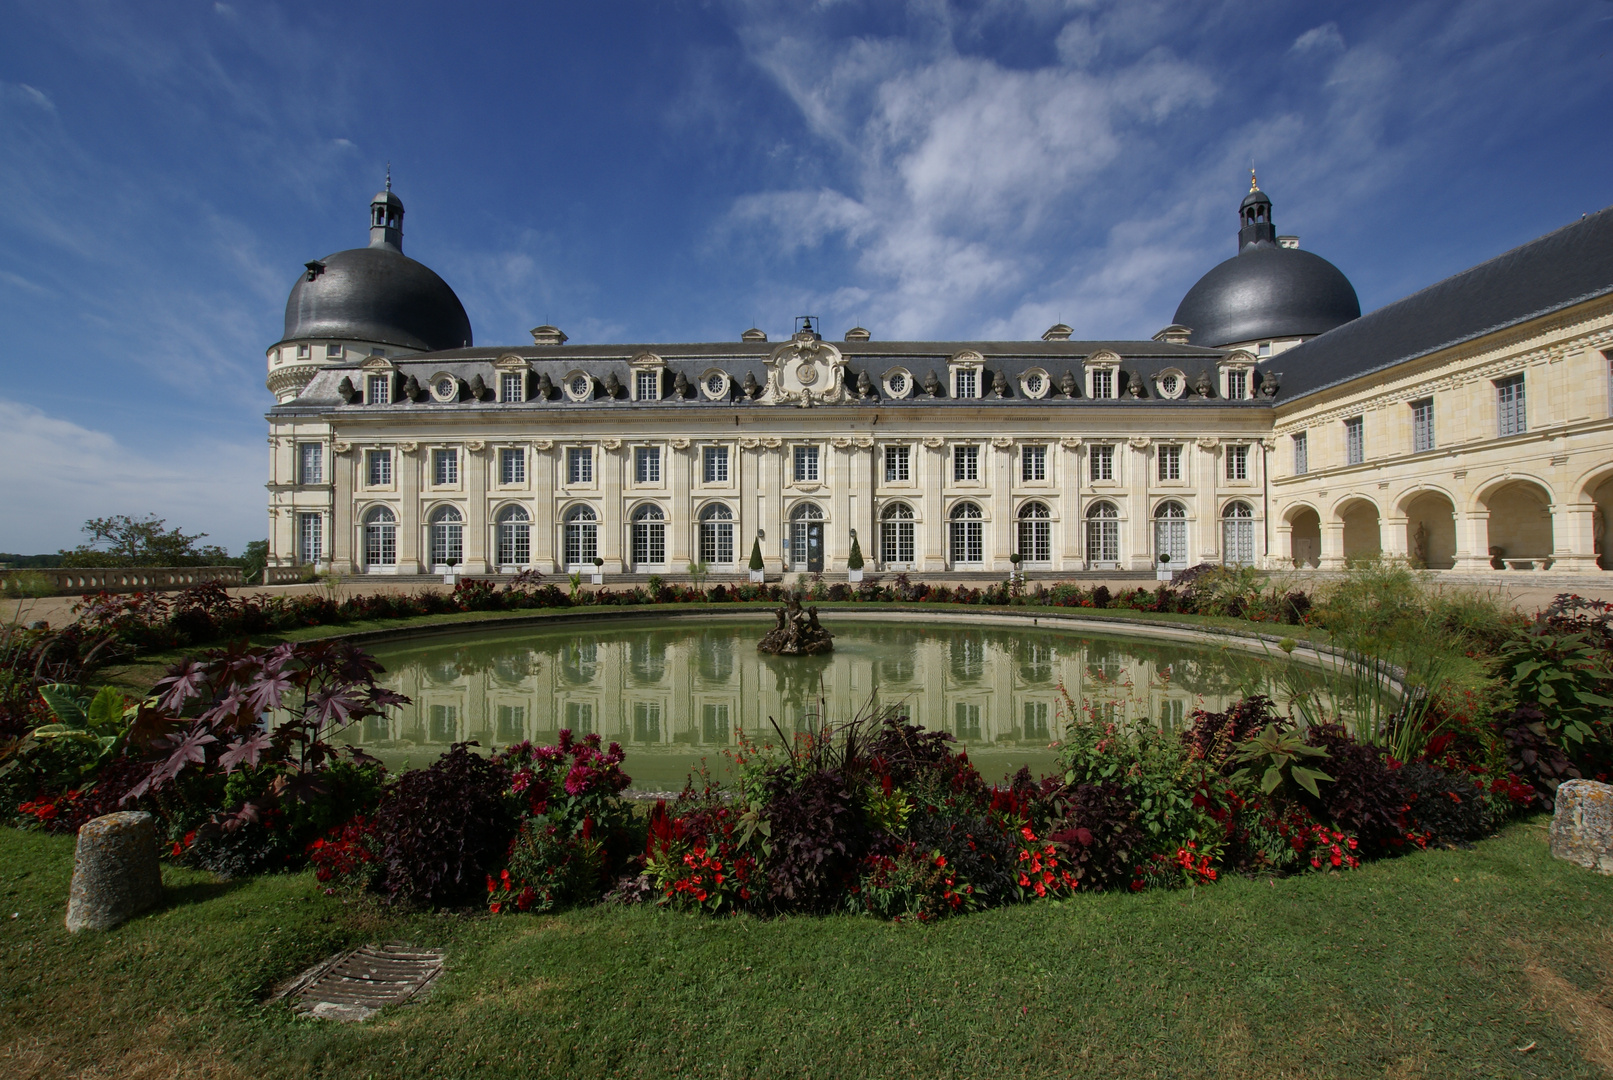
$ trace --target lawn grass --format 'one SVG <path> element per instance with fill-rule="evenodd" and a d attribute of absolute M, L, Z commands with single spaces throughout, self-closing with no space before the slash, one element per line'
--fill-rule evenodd
<path fill-rule="evenodd" d="M 646 908 L 601 907 L 553 916 L 407 915 L 324 896 L 308 873 L 221 883 L 189 870 L 165 869 L 171 903 L 107 934 L 68 935 L 62 925 L 73 839 L 0 829 L 0 1075 L 19 1078 L 72 1076 L 365 1077 L 909 1076 L 1298 1077 L 1596 1077 L 1613 1064 L 1613 1013 L 1599 999 L 1613 966 L 1613 881 L 1548 857 L 1543 818 L 1515 825 L 1471 851 L 1424 852 L 1343 875 L 1230 881 L 1194 892 L 1095 895 L 983 913 L 930 926 L 888 925 L 864 918 L 706 918 Z M 431 998 L 354 1027 L 294 1019 L 285 1006 L 259 1004 L 268 987 L 343 946 L 388 939 L 447 949 L 449 967 Z"/>

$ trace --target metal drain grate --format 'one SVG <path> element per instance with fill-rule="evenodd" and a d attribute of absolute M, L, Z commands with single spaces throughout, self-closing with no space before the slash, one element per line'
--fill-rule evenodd
<path fill-rule="evenodd" d="M 444 958 L 441 952 L 419 949 L 399 943 L 367 946 L 337 955 L 314 966 L 278 989 L 270 1000 L 292 997 L 297 1011 L 313 1017 L 346 1021 L 363 1021 L 385 1006 L 399 1004 L 425 993 L 442 970 Z"/>

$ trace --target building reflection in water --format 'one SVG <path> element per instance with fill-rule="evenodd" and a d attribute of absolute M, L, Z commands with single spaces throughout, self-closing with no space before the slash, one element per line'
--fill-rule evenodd
<path fill-rule="evenodd" d="M 1004 748 L 1044 748 L 1061 738 L 1070 720 L 1059 692 L 1061 682 L 1085 719 L 1149 721 L 1179 731 L 1198 707 L 1217 711 L 1245 691 L 1262 689 L 1263 659 L 1221 650 L 1073 637 L 1041 630 L 954 629 L 838 621 L 835 653 L 820 657 L 773 657 L 756 651 L 757 623 L 682 623 L 670 627 L 505 634 L 472 640 L 448 637 L 375 650 L 387 670 L 381 681 L 413 700 L 390 717 L 369 719 L 348 736 L 376 749 L 437 748 L 472 739 L 487 748 L 521 741 L 552 742 L 561 728 L 620 742 L 635 756 L 650 753 L 697 758 L 735 745 L 740 731 L 756 739 L 774 738 L 771 717 L 787 732 L 815 732 L 823 722 L 845 720 L 867 703 L 896 704 L 917 724 L 949 732 L 974 753 Z"/>

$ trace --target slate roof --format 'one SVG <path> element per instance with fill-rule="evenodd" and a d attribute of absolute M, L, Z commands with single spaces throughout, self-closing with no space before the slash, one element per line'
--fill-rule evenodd
<path fill-rule="evenodd" d="M 1202 371 L 1216 384 L 1215 367 L 1226 351 L 1153 341 L 1039 341 L 885 342 L 833 342 L 845 358 L 850 402 L 830 409 L 878 404 L 882 408 L 978 407 L 983 405 L 1177 407 L 1211 403 L 1238 408 L 1266 408 L 1273 402 L 1265 398 L 1232 402 L 1185 393 L 1175 400 L 1156 397 L 1152 377 L 1172 368 L 1183 373 L 1190 388 Z M 434 374 L 447 373 L 462 381 L 460 400 L 452 403 L 400 401 L 384 409 L 602 409 L 777 407 L 760 405 L 747 399 L 740 390 L 748 373 L 762 386 L 767 380 L 766 360 L 780 342 L 722 342 L 712 343 L 573 345 L 459 349 L 389 359 L 405 377 L 412 375 L 424 386 Z M 518 403 L 476 402 L 463 389 L 476 375 L 492 390 L 498 389 L 496 360 L 513 354 L 527 361 L 535 380 L 546 373 L 556 389 L 551 397 Z M 1066 370 L 1084 387 L 1083 359 L 1103 349 L 1121 356 L 1121 395 L 1114 399 L 1065 398 L 1057 390 Z M 361 360 L 324 366 L 295 401 L 273 408 L 272 416 L 344 407 L 336 389 L 344 376 L 361 388 Z M 948 382 L 947 360 L 965 349 L 983 357 L 982 398 L 958 400 L 947 394 L 933 399 L 921 389 L 931 370 L 944 387 Z M 630 400 L 631 360 L 650 352 L 663 360 L 667 373 L 660 402 Z M 882 376 L 896 366 L 908 370 L 916 385 L 910 397 L 885 398 L 880 385 Z M 595 378 L 593 399 L 575 403 L 560 390 L 565 375 L 579 370 Z M 697 389 L 701 377 L 714 367 L 728 373 L 732 384 L 729 397 L 711 401 Z M 1025 399 L 1019 384 L 1020 376 L 1034 367 L 1047 371 L 1053 391 L 1041 399 Z M 864 401 L 854 395 L 859 373 L 867 372 L 877 393 Z M 599 385 L 613 372 L 624 389 L 618 398 L 606 397 Z M 672 384 L 680 371 L 691 385 L 687 398 L 672 398 Z M 998 399 L 991 386 L 1000 370 L 1008 383 L 1006 394 Z M 1144 396 L 1132 397 L 1124 388 L 1133 380 L 1141 381 Z"/>
<path fill-rule="evenodd" d="M 1613 292 L 1613 209 L 1609 207 L 1325 333 L 1277 356 L 1269 365 L 1283 373 L 1280 400 L 1287 402 Z"/>

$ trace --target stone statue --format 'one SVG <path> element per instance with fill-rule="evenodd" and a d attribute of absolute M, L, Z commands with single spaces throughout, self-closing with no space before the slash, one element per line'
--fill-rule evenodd
<path fill-rule="evenodd" d="M 1279 388 L 1279 373 L 1268 371 L 1264 375 L 1259 384 L 1259 391 L 1262 396 L 1268 398 L 1274 398 Z"/>
<path fill-rule="evenodd" d="M 747 371 L 742 384 L 743 391 L 747 398 L 755 398 L 761 389 L 757 381 L 753 372 Z"/>
<path fill-rule="evenodd" d="M 474 400 L 483 401 L 488 399 L 493 395 L 480 374 L 472 375 L 469 388 L 470 395 Z"/>
<path fill-rule="evenodd" d="M 403 389 L 404 396 L 412 401 L 420 402 L 428 396 L 415 375 L 409 375 Z"/>
<path fill-rule="evenodd" d="M 545 400 L 549 400 L 553 395 L 555 387 L 549 374 L 545 373 L 540 375 L 538 386 L 538 398 Z"/>
<path fill-rule="evenodd" d="M 681 400 L 687 398 L 689 390 L 689 382 L 685 373 L 681 371 L 676 373 L 674 382 L 673 393 L 674 397 Z"/>
<path fill-rule="evenodd" d="M 1077 383 L 1071 371 L 1066 370 L 1060 382 L 1060 391 L 1065 397 L 1074 399 L 1077 395 Z"/>
<path fill-rule="evenodd" d="M 1212 385 L 1207 372 L 1201 370 L 1198 374 L 1194 387 L 1194 391 L 1200 398 L 1209 398 L 1212 393 Z"/>
<path fill-rule="evenodd" d="M 927 373 L 924 383 L 925 391 L 932 397 L 940 397 L 942 390 L 941 384 L 933 370 Z"/>
<path fill-rule="evenodd" d="M 858 374 L 856 389 L 859 398 L 867 399 L 874 395 L 874 389 L 872 381 L 866 370 Z"/>
<path fill-rule="evenodd" d="M 1132 373 L 1126 373 L 1124 377 L 1126 378 L 1126 391 L 1128 396 L 1135 399 L 1140 399 L 1143 395 L 1143 388 L 1141 378 Z"/>
<path fill-rule="evenodd" d="M 613 399 L 617 398 L 621 391 L 622 385 L 620 380 L 615 371 L 611 371 L 607 375 L 604 381 L 604 386 L 607 396 Z"/>
<path fill-rule="evenodd" d="M 832 651 L 832 634 L 820 625 L 816 606 L 803 610 L 798 596 L 791 595 L 784 606 L 775 610 L 776 626 L 758 644 L 758 650 L 776 655 L 814 655 Z"/>
<path fill-rule="evenodd" d="M 1002 398 L 1007 394 L 1008 388 L 1008 383 L 1003 372 L 1000 370 L 995 373 L 992 385 L 992 390 L 995 397 Z"/>
<path fill-rule="evenodd" d="M 360 396 L 350 377 L 344 376 L 340 382 L 337 391 L 339 397 L 347 404 L 353 404 Z"/>

